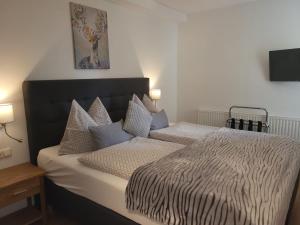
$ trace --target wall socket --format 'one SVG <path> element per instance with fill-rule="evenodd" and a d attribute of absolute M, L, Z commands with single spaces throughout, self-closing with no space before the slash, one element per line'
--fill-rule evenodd
<path fill-rule="evenodd" d="M 7 158 L 12 156 L 12 149 L 8 147 L 6 148 L 4 148 L 0 149 L 0 159 L 2 159 Z"/>

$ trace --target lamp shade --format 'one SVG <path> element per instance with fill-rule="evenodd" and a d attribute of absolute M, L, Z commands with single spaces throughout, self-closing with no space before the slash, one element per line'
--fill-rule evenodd
<path fill-rule="evenodd" d="M 0 124 L 5 124 L 7 123 L 12 122 L 14 121 L 14 117 L 13 108 L 12 104 L 0 104 Z"/>
<path fill-rule="evenodd" d="M 150 90 L 150 96 L 152 100 L 159 100 L 161 97 L 161 90 L 159 89 L 154 89 Z"/>

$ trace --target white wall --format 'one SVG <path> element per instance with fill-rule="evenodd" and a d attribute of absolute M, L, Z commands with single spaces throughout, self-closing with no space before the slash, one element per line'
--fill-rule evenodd
<path fill-rule="evenodd" d="M 196 121 L 196 108 L 222 110 L 227 111 L 230 105 L 266 106 L 273 115 L 295 117 L 300 118 L 300 106 L 299 102 L 300 90 L 300 83 L 269 82 L 268 51 L 277 49 L 300 48 L 300 0 L 260 0 L 254 2 L 192 15 L 188 17 L 188 22 L 181 24 L 179 28 L 179 44 L 178 53 L 179 57 L 178 84 L 178 116 L 180 120 Z"/>
<path fill-rule="evenodd" d="M 29 161 L 29 157 L 23 101 L 21 86 L 23 81 L 27 79 L 33 80 L 42 79 L 71 79 L 127 77 L 150 77 L 152 86 L 161 88 L 163 93 L 160 105 L 166 109 L 171 120 L 176 120 L 177 101 L 177 25 L 175 21 L 161 17 L 150 10 L 144 9 L 122 1 L 88 0 L 72 0 L 74 2 L 108 11 L 108 24 L 111 70 L 75 70 L 73 60 L 73 48 L 69 8 L 69 0 L 8 0 L 1 1 L 0 12 L 0 25 L 1 29 L 0 42 L 0 103 L 10 102 L 14 103 L 16 121 L 7 127 L 12 135 L 26 139 L 24 143 L 20 144 L 8 139 L 0 129 L 0 147 L 11 147 L 13 151 L 13 157 L 0 161 L 0 169 L 16 164 Z"/>

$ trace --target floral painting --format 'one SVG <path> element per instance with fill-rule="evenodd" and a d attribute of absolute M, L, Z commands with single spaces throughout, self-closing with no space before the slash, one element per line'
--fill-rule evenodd
<path fill-rule="evenodd" d="M 110 67 L 109 55 L 108 36 L 107 12 L 102 10 L 97 9 L 80 5 L 74 3 L 70 3 L 71 17 L 73 37 L 74 53 L 75 69 L 109 69 Z"/>

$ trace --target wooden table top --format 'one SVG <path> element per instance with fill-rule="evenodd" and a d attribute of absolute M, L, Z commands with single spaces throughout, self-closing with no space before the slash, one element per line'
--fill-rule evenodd
<path fill-rule="evenodd" d="M 0 189 L 5 188 L 7 187 L 26 180 L 37 177 L 44 176 L 45 172 L 44 170 L 40 168 L 29 163 L 26 163 L 22 164 L 3 169 L 0 170 Z"/>

